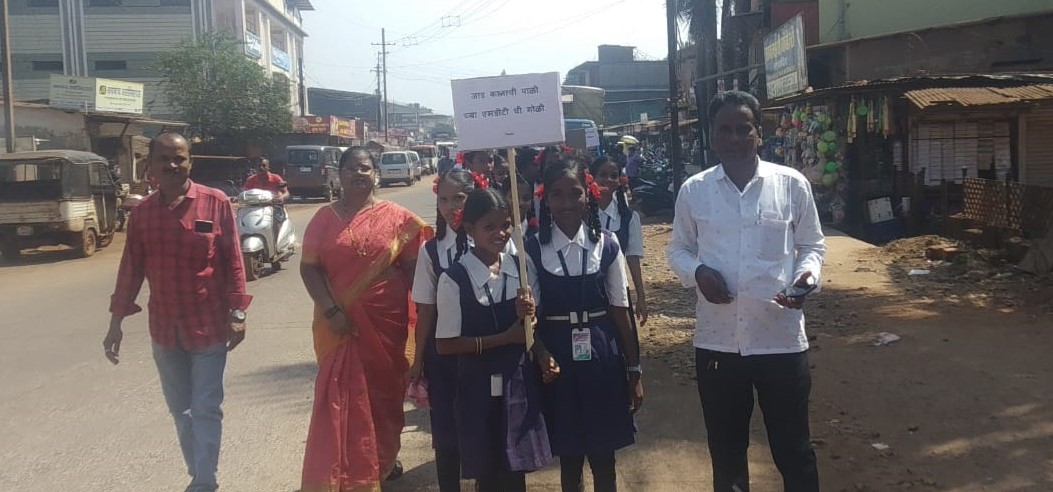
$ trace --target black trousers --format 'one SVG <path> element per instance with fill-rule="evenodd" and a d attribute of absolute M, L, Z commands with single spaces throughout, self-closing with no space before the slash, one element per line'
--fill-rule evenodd
<path fill-rule="evenodd" d="M 751 415 L 754 410 L 754 390 L 763 415 L 773 459 L 782 476 L 785 492 L 817 492 L 819 488 L 818 473 L 815 454 L 810 441 L 808 407 L 811 384 L 810 368 L 807 353 L 742 356 L 736 353 L 725 353 L 696 348 L 696 375 L 712 460 L 714 492 L 746 492 L 750 491 L 747 453 Z"/>
<path fill-rule="evenodd" d="M 616 481 L 616 470 L 615 452 L 596 453 L 585 456 L 560 456 L 561 486 L 562 492 L 584 492 L 583 472 L 584 464 L 587 456 L 592 472 L 595 492 L 616 492 L 617 488 Z"/>
<path fill-rule="evenodd" d="M 458 448 L 450 448 L 448 449 L 435 449 L 435 459 L 437 472 L 438 484 L 440 492 L 460 492 L 460 466 L 461 462 Z"/>

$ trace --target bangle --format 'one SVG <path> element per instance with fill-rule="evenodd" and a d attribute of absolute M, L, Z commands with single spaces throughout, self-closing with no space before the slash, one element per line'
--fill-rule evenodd
<path fill-rule="evenodd" d="M 481 354 L 483 349 L 483 345 L 482 338 L 480 337 L 475 337 L 476 345 L 476 353 L 477 355 Z"/>
<path fill-rule="evenodd" d="M 327 309 L 324 313 L 325 319 L 331 319 L 342 311 L 339 306 L 334 304 L 331 308 Z"/>

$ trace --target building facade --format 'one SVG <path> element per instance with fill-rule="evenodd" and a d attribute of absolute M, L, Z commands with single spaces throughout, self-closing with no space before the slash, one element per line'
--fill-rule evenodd
<path fill-rule="evenodd" d="M 626 46 L 602 45 L 598 47 L 598 61 L 585 62 L 567 72 L 564 85 L 589 86 L 604 89 L 604 114 L 603 123 L 606 127 L 632 123 L 637 123 L 643 120 L 656 120 L 668 117 L 668 64 L 663 60 L 636 60 L 634 47 Z"/>
<path fill-rule="evenodd" d="M 293 112 L 300 115 L 302 86 L 301 77 L 304 32 L 300 12 L 314 8 L 307 0 L 10 0 L 11 51 L 15 99 L 23 101 L 41 101 L 49 99 L 49 79 L 52 74 L 99 77 L 144 83 L 144 113 L 152 115 L 171 115 L 175 112 L 165 99 L 160 85 L 161 80 L 151 69 L 158 52 L 172 49 L 182 41 L 212 30 L 229 32 L 245 43 L 246 55 L 254 59 L 272 75 L 289 79 Z"/>

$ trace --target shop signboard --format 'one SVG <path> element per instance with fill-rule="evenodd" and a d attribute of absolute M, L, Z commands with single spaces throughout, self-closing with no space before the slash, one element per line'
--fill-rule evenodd
<path fill-rule="evenodd" d="M 57 74 L 52 74 L 50 78 L 49 105 L 54 108 L 70 110 L 111 112 L 120 113 L 143 114 L 143 107 L 144 85 L 140 83 L 90 77 L 74 77 Z"/>
<path fill-rule="evenodd" d="M 271 62 L 273 66 L 288 73 L 292 71 L 291 60 L 289 54 L 284 51 L 272 46 L 271 49 Z"/>
<path fill-rule="evenodd" d="M 353 120 L 332 116 L 305 116 L 294 119 L 293 131 L 297 133 L 320 134 L 340 137 L 350 139 L 356 138 L 357 130 L 355 123 Z"/>
<path fill-rule="evenodd" d="M 262 46 L 262 39 L 254 33 L 245 30 L 244 36 L 245 40 L 245 54 L 250 57 L 256 59 L 260 59 L 263 53 Z"/>
<path fill-rule="evenodd" d="M 388 113 L 391 119 L 390 126 L 393 128 L 402 128 L 412 130 L 417 130 L 419 126 L 417 114 L 416 112 L 403 112 L 401 113 Z"/>
<path fill-rule="evenodd" d="M 770 100 L 804 91 L 808 87 L 807 70 L 807 59 L 805 52 L 803 17 L 799 14 L 764 37 L 764 58 L 767 95 Z"/>

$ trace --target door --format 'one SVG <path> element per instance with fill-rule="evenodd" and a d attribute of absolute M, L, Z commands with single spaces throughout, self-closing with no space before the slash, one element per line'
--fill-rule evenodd
<path fill-rule="evenodd" d="M 89 183 L 95 210 L 95 219 L 99 228 L 98 235 L 108 235 L 116 229 L 116 215 L 117 209 L 116 188 L 106 164 L 96 162 L 90 164 Z"/>

